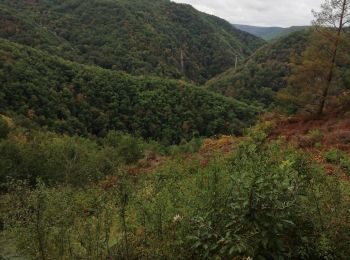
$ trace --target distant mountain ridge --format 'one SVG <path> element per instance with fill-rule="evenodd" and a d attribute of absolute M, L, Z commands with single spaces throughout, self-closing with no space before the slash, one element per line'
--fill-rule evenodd
<path fill-rule="evenodd" d="M 63 1 L 55 0 L 18 1 L 8 0 L 1 0 L 0 5 L 0 37 L 22 44 L 49 52 L 67 59 L 81 63 L 95 65 L 109 69 L 124 71 L 134 75 L 153 75 L 178 79 L 182 78 L 201 83 L 234 65 L 236 54 L 241 59 L 245 59 L 266 42 L 257 37 L 232 27 L 230 23 L 220 18 L 200 12 L 190 5 L 174 3 L 169 0 L 154 0 L 150 1 L 140 0 L 67 0 Z"/>
<path fill-rule="evenodd" d="M 240 30 L 247 32 L 263 39 L 267 41 L 269 41 L 286 36 L 294 32 L 302 30 L 308 28 L 308 26 L 293 26 L 285 28 L 283 27 L 264 27 L 247 25 L 235 24 L 233 26 Z"/>
<path fill-rule="evenodd" d="M 255 103 L 267 108 L 275 106 L 275 94 L 281 89 L 287 86 L 287 77 L 291 74 L 290 60 L 293 55 L 300 55 L 306 48 L 310 34 L 310 30 L 305 29 L 300 31 L 294 32 L 289 35 L 276 40 L 262 47 L 243 64 L 236 69 L 232 68 L 210 80 L 206 83 L 206 87 L 210 90 L 251 104 Z"/>

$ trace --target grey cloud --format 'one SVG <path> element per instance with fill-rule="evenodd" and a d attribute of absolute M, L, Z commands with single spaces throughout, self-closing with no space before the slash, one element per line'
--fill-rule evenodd
<path fill-rule="evenodd" d="M 318 10 L 323 0 L 172 0 L 175 2 L 187 3 L 192 5 L 197 9 L 223 18 L 233 23 L 264 26 L 283 26 L 285 27 L 293 25 L 309 25 L 313 17 L 311 13 L 312 8 Z"/>

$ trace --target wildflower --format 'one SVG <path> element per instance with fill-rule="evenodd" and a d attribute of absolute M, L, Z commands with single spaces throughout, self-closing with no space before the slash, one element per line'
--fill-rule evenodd
<path fill-rule="evenodd" d="M 173 219 L 173 223 L 175 223 L 179 222 L 184 218 L 178 214 L 174 216 Z"/>

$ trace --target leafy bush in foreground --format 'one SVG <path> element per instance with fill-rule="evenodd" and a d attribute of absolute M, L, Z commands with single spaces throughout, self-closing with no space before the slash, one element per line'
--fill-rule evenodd
<path fill-rule="evenodd" d="M 135 178 L 121 172 L 114 176 L 107 185 L 74 189 L 63 187 L 50 188 L 40 185 L 34 190 L 30 190 L 20 185 L 15 190 L 22 189 L 24 192 L 14 192 L 9 198 L 8 221 L 5 221 L 6 230 L 17 237 L 19 248 L 26 249 L 27 254 L 37 258 L 44 254 L 48 258 L 88 258 L 95 257 L 101 259 L 113 258 L 124 259 L 209 259 L 217 258 L 226 259 L 243 259 L 249 257 L 263 259 L 344 259 L 349 255 L 350 227 L 349 202 L 346 198 L 347 187 L 339 183 L 336 177 L 327 177 L 319 166 L 315 165 L 304 155 L 277 142 L 269 145 L 264 144 L 263 134 L 256 135 L 244 142 L 228 157 L 218 156 L 205 168 L 201 168 L 199 160 L 175 159 L 162 166 L 153 173 Z"/>

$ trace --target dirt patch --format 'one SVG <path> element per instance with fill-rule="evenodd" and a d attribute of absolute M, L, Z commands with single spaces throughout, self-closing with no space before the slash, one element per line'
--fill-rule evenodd
<path fill-rule="evenodd" d="M 349 112 L 338 112 L 329 113 L 319 117 L 306 115 L 300 115 L 288 118 L 282 119 L 277 125 L 270 135 L 270 139 L 274 140 L 281 136 L 285 137 L 287 141 L 295 144 L 301 148 L 307 148 L 319 145 L 323 149 L 328 150 L 332 148 L 336 148 L 344 151 L 350 154 L 350 116 Z"/>
<path fill-rule="evenodd" d="M 350 156 L 350 113 L 348 112 L 335 111 L 326 114 L 320 117 L 305 115 L 299 115 L 279 120 L 275 128 L 272 132 L 269 137 L 270 140 L 275 140 L 283 136 L 287 142 L 292 144 L 301 149 L 308 152 L 314 159 L 317 162 L 324 166 L 325 172 L 329 175 L 335 175 L 342 169 L 336 165 L 328 163 L 324 158 L 327 151 L 334 149 L 341 150 Z M 350 176 L 345 173 L 341 175 L 343 179 L 350 180 Z"/>

